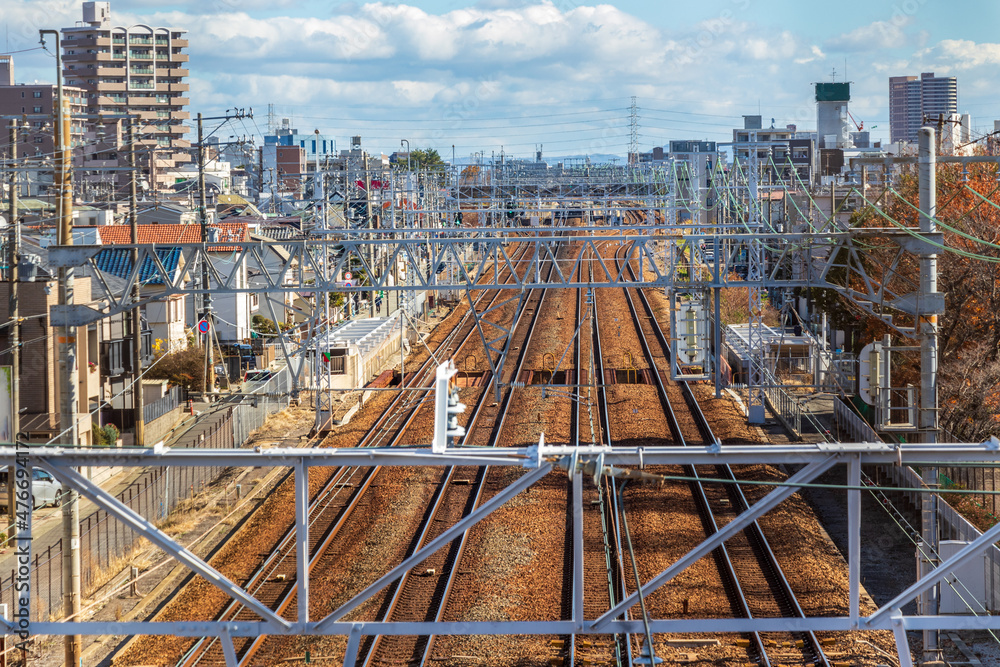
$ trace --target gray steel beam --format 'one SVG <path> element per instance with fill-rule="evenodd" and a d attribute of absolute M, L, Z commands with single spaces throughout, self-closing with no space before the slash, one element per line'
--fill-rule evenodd
<path fill-rule="evenodd" d="M 381 622 L 337 622 L 324 624 L 321 629 L 318 622 L 310 622 L 304 629 L 293 626 L 280 631 L 265 623 L 201 621 L 163 622 L 149 621 L 118 622 L 110 621 L 63 622 L 53 621 L 31 623 L 32 634 L 36 636 L 73 634 L 88 635 L 134 635 L 199 637 L 216 636 L 227 630 L 231 637 L 254 637 L 262 635 L 299 636 L 347 636 L 356 629 L 360 636 L 444 635 L 461 636 L 490 635 L 555 635 L 588 634 L 593 635 L 643 632 L 643 620 L 613 621 L 601 630 L 589 625 L 579 629 L 573 620 L 536 619 L 523 621 Z M 719 618 L 649 619 L 650 629 L 655 633 L 696 633 L 811 632 L 846 632 L 852 630 L 850 617 L 778 618 Z M 887 616 L 863 630 L 894 630 L 894 620 L 907 631 L 920 631 L 926 629 L 957 630 L 1000 630 L 1000 616 L 949 615 L 945 616 Z"/>
<path fill-rule="evenodd" d="M 1000 539 L 1000 524 L 997 524 L 925 575 L 921 577 L 913 584 L 864 620 L 864 625 L 869 627 L 891 614 L 897 609 L 909 602 L 918 595 L 930 589 L 955 569 L 960 567 L 972 558 L 977 556 Z"/>
<path fill-rule="evenodd" d="M 320 630 L 339 620 L 384 588 L 403 575 L 405 571 L 421 562 L 462 533 L 488 516 L 511 498 L 541 479 L 553 469 L 550 463 L 543 466 L 524 475 L 488 501 L 454 524 L 429 543 L 393 568 L 379 579 L 319 622 L 316 628 Z"/>
<path fill-rule="evenodd" d="M 259 615 L 273 628 L 290 628 L 291 624 L 276 614 L 241 587 L 233 582 L 161 531 L 153 524 L 70 467 L 48 461 L 46 467 L 67 484 L 87 497 L 99 507 L 123 523 L 133 531 L 142 535 L 162 549 L 169 555 L 186 566 L 231 597 L 241 602 Z"/>
<path fill-rule="evenodd" d="M 860 532 L 861 528 L 861 463 L 860 456 L 851 456 L 848 462 L 848 485 L 856 488 L 847 491 L 848 509 L 848 544 L 849 590 L 849 615 L 855 627 L 857 627 L 860 611 L 861 548 Z"/>
<path fill-rule="evenodd" d="M 296 521 L 295 530 L 296 538 L 297 584 L 296 593 L 298 608 L 297 624 L 306 624 L 309 619 L 309 519 L 308 515 L 309 498 L 308 468 L 303 460 L 295 465 L 295 509 Z"/>
<path fill-rule="evenodd" d="M 259 451 L 244 449 L 218 449 L 210 450 L 174 449 L 161 447 L 115 450 L 88 448 L 72 450 L 58 446 L 38 446 L 17 450 L 11 445 L 0 448 L 0 459 L 9 459 L 19 454 L 43 466 L 112 466 L 133 467 L 156 466 L 277 466 L 294 467 L 301 459 L 307 466 L 463 466 L 525 466 L 526 456 L 536 457 L 537 448 L 482 449 L 450 448 L 443 454 L 433 454 L 426 447 L 391 449 L 302 449 L 291 447 L 264 448 Z M 576 453 L 583 462 L 601 456 L 610 465 L 646 465 L 803 464 L 827 459 L 831 454 L 859 455 L 863 464 L 971 466 L 994 466 L 998 457 L 1000 440 L 980 443 L 891 444 L 881 443 L 847 443 L 764 445 L 730 445 L 694 447 L 606 447 L 589 445 L 546 445 L 542 451 L 547 460 L 564 459 Z"/>
<path fill-rule="evenodd" d="M 730 537 L 739 532 L 799 490 L 796 483 L 807 483 L 837 462 L 837 457 L 832 455 L 821 461 L 813 462 L 789 478 L 787 482 L 790 486 L 782 486 L 770 492 L 763 498 L 718 531 L 707 538 L 665 570 L 642 586 L 647 596 L 698 560 L 711 552 Z M 606 628 L 613 620 L 624 613 L 639 601 L 639 593 L 635 592 L 597 619 L 590 627 L 597 629 Z"/>

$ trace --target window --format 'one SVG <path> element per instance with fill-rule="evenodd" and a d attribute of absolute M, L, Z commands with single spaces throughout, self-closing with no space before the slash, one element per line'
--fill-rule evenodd
<path fill-rule="evenodd" d="M 43 137 L 35 137 L 34 139 L 34 143 L 39 144 L 43 143 L 44 139 Z"/>
<path fill-rule="evenodd" d="M 33 97 L 36 98 L 40 98 L 43 96 L 42 95 L 41 91 L 34 91 L 33 93 Z"/>
<path fill-rule="evenodd" d="M 34 106 L 33 109 L 33 113 L 42 113 L 42 107 L 40 106 Z"/>

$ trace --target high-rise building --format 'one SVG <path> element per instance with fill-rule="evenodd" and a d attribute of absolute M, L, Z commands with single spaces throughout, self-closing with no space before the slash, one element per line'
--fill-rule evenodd
<path fill-rule="evenodd" d="M 958 86 L 956 77 L 937 77 L 932 73 L 921 73 L 919 78 L 915 76 L 889 77 L 890 139 L 893 143 L 903 141 L 916 142 L 919 128 L 926 122 L 943 117 L 947 119 L 958 112 Z"/>
<path fill-rule="evenodd" d="M 170 185 L 163 171 L 190 160 L 190 143 L 183 138 L 187 130 L 183 122 L 191 116 L 185 109 L 190 100 L 185 96 L 190 86 L 183 81 L 188 76 L 185 31 L 177 28 L 115 25 L 111 19 L 110 2 L 83 2 L 83 19 L 75 27 L 62 28 L 64 79 L 67 85 L 83 88 L 87 96 L 87 112 L 93 124 L 99 114 L 126 114 L 138 117 L 139 161 L 148 181 L 153 187 Z M 122 158 L 114 143 L 106 140 L 95 148 L 94 162 L 104 162 Z M 103 130 L 103 137 L 122 135 L 120 126 Z"/>

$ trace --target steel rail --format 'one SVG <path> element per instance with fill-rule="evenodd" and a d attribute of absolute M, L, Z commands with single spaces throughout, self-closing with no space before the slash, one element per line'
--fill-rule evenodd
<path fill-rule="evenodd" d="M 323 539 L 314 550 L 309 562 L 310 572 L 351 516 L 382 467 L 368 468 L 335 522 L 325 530 Z M 273 570 L 291 555 L 295 537 L 293 524 L 286 532 L 277 545 L 250 578 L 247 588 L 253 592 L 258 591 Z M 337 471 L 317 494 L 308 509 L 311 525 L 316 522 L 316 517 L 328 507 L 338 491 L 360 468 L 345 468 Z M 406 397 L 401 392 L 365 433 L 358 447 L 377 447 L 383 443 L 382 435 L 391 419 L 398 419 L 396 408 L 401 406 Z M 206 657 L 218 641 L 217 637 L 201 639 L 184 654 L 178 664 L 182 667 L 197 665 Z M 420 367 L 409 375 L 412 384 L 418 384 L 430 377 L 434 359 L 433 355 L 429 355 Z M 437 346 L 435 351 L 444 349 L 457 338 L 470 316 L 474 303 L 460 321 Z M 402 425 L 388 446 L 396 446 L 408 426 L 413 422 L 422 405 L 418 402 L 407 414 Z M 241 665 L 259 649 L 265 637 L 255 637 L 239 658 Z M 282 614 L 291 602 L 297 590 L 297 581 L 278 602 L 277 611 Z M 244 606 L 234 601 L 225 608 L 219 618 L 233 617 L 242 611 Z M 469 328 L 459 348 L 471 338 L 475 328 Z M 490 293 L 480 289 L 477 302 Z M 491 305 L 500 297 L 498 290 L 491 298 Z M 406 383 L 406 376 L 401 376 L 401 383 Z"/>
<path fill-rule="evenodd" d="M 744 531 L 761 556 L 761 567 L 765 572 L 770 571 L 781 592 L 781 597 L 775 601 L 800 618 L 805 616 L 790 585 L 757 521 Z M 710 426 L 688 383 L 682 381 L 681 388 L 687 405 L 703 438 L 709 443 L 717 442 Z M 737 602 L 748 618 L 752 618 L 748 601 L 738 581 L 731 557 L 725 545 L 721 545 L 717 551 L 721 551 L 726 565 L 724 577 L 731 578 L 732 590 L 737 593 Z M 811 630 L 806 634 L 806 643 L 814 661 L 826 667 L 831 666 L 815 634 Z M 699 481 L 694 484 L 698 487 L 697 499 L 714 532 L 719 529 L 704 490 L 703 483 Z M 726 487 L 734 497 L 740 513 L 750 507 L 739 484 L 733 484 Z M 772 664 L 765 648 L 766 644 L 759 633 L 754 633 L 754 642 L 759 653 L 759 659 L 767 665 Z M 670 361 L 668 342 L 659 327 L 653 326 L 654 335 Z M 640 300 L 647 315 L 655 323 L 655 316 L 647 297 L 641 290 L 637 290 Z M 736 478 L 730 465 L 716 466 L 719 475 L 734 482 Z M 662 401 L 669 403 L 664 382 L 659 372 L 654 372 Z M 628 287 L 625 291 L 634 320 L 639 326 L 640 322 Z M 641 339 L 647 358 L 654 367 L 652 355 L 644 334 Z M 692 465 L 688 472 L 693 478 L 701 477 Z M 626 269 L 635 277 L 631 262 L 626 262 Z M 682 436 L 680 442 L 687 444 Z"/>
<path fill-rule="evenodd" d="M 522 330 L 522 320 L 529 309 L 530 300 L 537 296 L 538 300 L 531 310 L 532 314 L 527 325 L 527 336 L 519 351 L 516 367 L 511 374 L 516 378 L 523 368 L 533 333 L 547 294 L 547 290 L 533 290 L 510 330 Z M 454 553 L 434 615 L 434 621 L 441 621 L 454 587 L 461 559 L 465 552 L 469 531 L 465 530 L 450 546 Z M 447 482 L 442 484 L 432 501 L 432 507 L 422 528 L 418 540 L 410 552 L 418 550 L 427 542 L 436 517 L 444 505 L 447 494 L 447 485 L 454 476 L 455 467 L 450 467 L 446 476 Z M 514 388 L 508 388 L 501 399 L 498 416 L 491 439 L 495 446 L 506 420 Z M 396 584 L 389 604 L 382 616 L 382 620 L 389 620 L 403 596 L 405 587 L 410 577 L 409 571 Z M 362 648 L 361 664 L 367 667 L 372 665 L 382 644 L 393 639 L 379 635 L 374 637 L 367 648 Z M 435 635 L 428 635 L 422 642 L 419 638 L 416 649 L 420 652 L 419 659 L 410 657 L 409 662 L 423 666 L 427 665 L 435 639 Z M 489 470 L 488 466 L 480 471 L 471 493 L 470 511 L 480 504 Z M 490 394 L 483 390 L 479 399 L 463 443 L 468 442 L 474 430 L 479 427 L 478 417 Z M 554 271 L 554 264 L 550 262 L 549 272 Z"/>

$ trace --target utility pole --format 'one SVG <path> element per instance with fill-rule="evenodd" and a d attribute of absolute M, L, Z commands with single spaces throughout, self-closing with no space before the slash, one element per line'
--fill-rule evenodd
<path fill-rule="evenodd" d="M 16 442 L 20 430 L 19 423 L 19 376 L 20 362 L 18 284 L 18 274 L 20 231 L 17 211 L 18 207 L 17 151 L 18 139 L 18 128 L 16 120 L 11 120 L 9 132 L 10 157 L 8 236 L 8 269 L 10 332 L 9 337 L 12 360 L 11 381 L 12 407 L 11 405 L 12 418 L 11 431 Z M 17 533 L 15 494 L 15 485 L 9 482 L 7 503 L 9 522 L 7 533 L 8 540 L 12 540 Z M 12 463 L 7 470 L 14 470 Z"/>
<path fill-rule="evenodd" d="M 371 182 L 367 152 L 363 152 L 362 155 L 364 171 L 366 204 L 366 215 L 368 219 L 368 226 L 370 230 L 374 230 L 374 222 L 372 209 L 371 186 Z M 368 274 L 369 286 L 373 286 L 375 282 L 375 255 L 374 244 L 370 244 L 368 255 Z M 375 291 L 369 291 L 369 305 L 370 317 L 374 318 L 375 314 Z"/>
<path fill-rule="evenodd" d="M 916 314 L 916 332 L 920 341 L 921 367 L 921 383 L 918 416 L 918 429 L 924 443 L 936 443 L 938 428 L 937 383 L 938 349 L 937 332 L 937 315 L 918 310 Z M 936 167 L 935 132 L 932 127 L 923 127 L 918 130 L 919 227 L 922 234 L 932 235 L 936 230 Z M 921 494 L 921 534 L 925 556 L 919 559 L 921 570 L 918 577 L 938 566 L 936 555 L 939 547 L 937 513 L 937 495 L 932 493 Z M 925 304 L 937 291 L 937 256 L 928 245 L 929 251 L 922 252 L 919 257 L 919 276 L 920 280 L 917 304 Z M 923 637 L 925 661 L 939 660 L 938 630 L 924 630 Z M 920 597 L 922 615 L 938 615 L 939 583 Z M 932 490 L 939 487 L 938 467 L 922 467 L 922 478 L 925 486 Z"/>
<path fill-rule="evenodd" d="M 134 306 L 131 313 L 133 382 L 132 386 L 133 408 L 135 416 L 134 447 L 144 447 L 145 439 L 141 362 L 142 358 L 141 341 L 141 319 L 139 306 Z M 133 268 L 139 264 L 137 210 L 137 188 L 136 155 L 134 119 L 129 119 L 128 130 L 130 181 L 130 207 L 129 212 L 131 243 L 135 246 L 132 251 Z M 140 298 L 140 284 L 138 279 L 132 287 L 132 303 L 138 303 Z"/>
<path fill-rule="evenodd" d="M 197 117 L 198 133 L 198 145 L 197 152 L 198 168 L 199 210 L 203 259 L 201 269 L 202 287 L 204 291 L 203 298 L 203 312 L 202 317 L 209 324 L 209 332 L 206 336 L 206 367 L 203 379 L 203 394 L 215 389 L 215 373 L 213 348 L 211 338 L 211 332 L 214 325 L 212 317 L 212 304 L 210 288 L 208 260 L 206 243 L 208 242 L 208 228 L 206 196 L 204 148 L 203 143 L 203 116 L 199 112 Z"/>
<path fill-rule="evenodd" d="M 64 97 L 60 40 L 59 31 L 42 29 L 39 33 L 44 46 L 44 34 L 54 35 L 57 73 L 57 112 L 55 137 L 57 146 L 54 179 L 59 198 L 58 213 L 58 244 L 64 246 L 72 246 L 72 187 L 70 163 L 70 120 L 67 101 Z M 57 333 L 59 348 L 60 386 L 60 434 L 67 448 L 79 448 L 78 405 L 77 327 L 71 326 L 59 326 Z M 71 488 L 67 493 L 63 508 L 63 548 L 62 565 L 64 612 L 67 620 L 78 621 L 81 608 L 81 573 L 79 527 L 79 493 Z M 64 308 L 74 305 L 74 267 L 58 267 L 58 303 Z M 64 664 L 74 666 L 79 664 L 82 651 L 80 635 L 66 635 L 64 639 Z"/>

